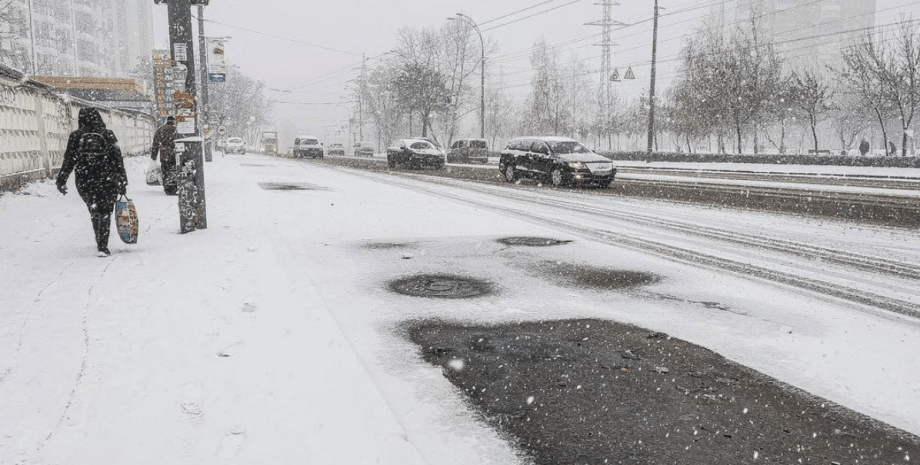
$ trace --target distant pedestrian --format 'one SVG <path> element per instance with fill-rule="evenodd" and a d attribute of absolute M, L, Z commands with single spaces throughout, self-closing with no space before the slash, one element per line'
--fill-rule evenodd
<path fill-rule="evenodd" d="M 866 156 L 870 149 L 870 146 L 868 141 L 864 139 L 860 141 L 859 150 L 859 151 L 862 156 Z"/>
<path fill-rule="evenodd" d="M 126 194 L 127 179 L 121 151 L 117 144 L 117 139 L 113 132 L 107 129 L 98 110 L 94 108 L 84 108 L 79 111 L 78 128 L 70 134 L 64 156 L 64 160 L 56 182 L 57 188 L 62 194 L 67 195 L 66 183 L 72 171 L 75 175 L 75 183 L 78 193 L 90 212 L 99 257 L 106 257 L 110 255 L 108 244 L 112 213 L 118 196 Z"/>
<path fill-rule="evenodd" d="M 159 154 L 163 181 L 163 186 L 164 192 L 168 195 L 177 195 L 175 139 L 176 135 L 176 127 L 175 118 L 171 116 L 167 117 L 166 124 L 158 129 L 155 133 L 151 151 L 151 157 L 155 162 Z"/>
<path fill-rule="evenodd" d="M 897 148 L 893 141 L 889 141 L 888 154 L 891 156 L 896 156 L 897 152 Z"/>

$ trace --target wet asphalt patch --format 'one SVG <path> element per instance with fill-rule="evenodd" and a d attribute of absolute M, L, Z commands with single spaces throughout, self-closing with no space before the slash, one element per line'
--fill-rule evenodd
<path fill-rule="evenodd" d="M 282 183 L 268 182 L 266 183 L 259 183 L 259 185 L 263 190 L 284 191 L 328 191 L 332 189 L 308 183 Z"/>
<path fill-rule="evenodd" d="M 362 245 L 365 248 L 371 250 L 395 250 L 410 249 L 415 247 L 415 244 L 410 243 L 388 242 L 373 242 Z"/>
<path fill-rule="evenodd" d="M 609 290 L 618 290 L 654 284 L 661 280 L 660 276 L 649 272 L 625 270 L 588 265 L 546 260 L 539 262 L 534 265 L 528 265 L 528 270 L 554 281 L 562 280 L 569 285 L 581 288 Z"/>
<path fill-rule="evenodd" d="M 573 242 L 569 240 L 562 240 L 550 238 L 538 237 L 509 237 L 497 239 L 497 242 L 505 245 L 512 246 L 539 247 L 544 247 L 561 245 Z"/>
<path fill-rule="evenodd" d="M 408 336 L 420 349 L 422 359 L 436 366 L 488 423 L 505 435 L 537 464 L 628 464 L 633 465 L 680 464 L 905 463 L 907 456 L 920 454 L 920 438 L 808 394 L 731 361 L 705 348 L 642 328 L 601 320 L 565 320 L 486 326 L 470 326 L 441 322 L 408 323 Z"/>
<path fill-rule="evenodd" d="M 489 282 L 469 277 L 441 274 L 421 274 L 391 281 L 388 286 L 391 291 L 408 296 L 450 299 L 461 299 L 477 297 L 495 293 L 495 286 Z"/>

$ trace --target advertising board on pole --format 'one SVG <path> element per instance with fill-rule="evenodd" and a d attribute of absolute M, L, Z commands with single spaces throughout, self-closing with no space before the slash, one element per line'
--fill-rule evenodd
<path fill-rule="evenodd" d="M 207 43 L 208 47 L 208 74 L 210 82 L 225 82 L 228 68 L 226 60 L 225 49 L 225 42 L 220 39 L 208 39 Z"/>
<path fill-rule="evenodd" d="M 172 98 L 174 83 L 174 77 L 171 56 L 166 50 L 154 50 L 152 57 L 154 76 L 154 85 L 156 109 L 156 116 L 161 122 L 165 122 L 166 116 L 175 116 L 175 111 Z"/>

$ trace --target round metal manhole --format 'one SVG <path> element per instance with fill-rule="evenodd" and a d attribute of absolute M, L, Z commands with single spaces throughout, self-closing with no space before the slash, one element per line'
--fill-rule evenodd
<path fill-rule="evenodd" d="M 491 283 L 473 278 L 449 275 L 419 275 L 391 281 L 389 286 L 392 291 L 400 294 L 418 297 L 460 299 L 476 297 L 493 293 L 495 288 Z"/>
<path fill-rule="evenodd" d="M 259 185 L 263 190 L 286 191 L 291 191 L 298 190 L 303 191 L 310 190 L 315 191 L 320 190 L 327 191 L 331 189 L 308 183 L 279 183 L 269 182 L 267 183 L 259 183 Z"/>
<path fill-rule="evenodd" d="M 543 247 L 561 245 L 573 242 L 569 240 L 562 240 L 550 238 L 538 237 L 510 237 L 506 238 L 502 238 L 497 240 L 499 243 L 512 246 Z"/>

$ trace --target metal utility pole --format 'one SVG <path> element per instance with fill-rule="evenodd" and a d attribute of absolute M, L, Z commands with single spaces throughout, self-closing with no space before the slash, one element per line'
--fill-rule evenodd
<path fill-rule="evenodd" d="M 362 52 L 362 68 L 361 77 L 359 85 L 359 92 L 358 96 L 359 110 L 358 118 L 359 122 L 359 142 L 364 142 L 363 131 L 364 124 L 363 119 L 363 100 L 366 83 L 366 56 Z"/>
<path fill-rule="evenodd" d="M 208 51 L 204 29 L 204 5 L 199 4 L 197 7 L 198 19 L 199 43 L 199 63 L 201 68 L 200 73 L 201 91 L 199 95 L 200 110 L 199 113 L 199 127 L 203 137 L 206 129 L 209 125 L 208 98 Z M 206 140 L 203 144 L 204 159 L 207 163 L 212 161 L 212 153 L 210 144 Z"/>
<path fill-rule="evenodd" d="M 169 0 L 167 4 L 170 42 L 170 49 L 175 67 L 175 75 L 177 83 L 184 84 L 184 88 L 173 92 L 174 99 L 177 105 L 176 114 L 177 130 L 176 151 L 178 156 L 180 233 L 184 234 L 199 229 L 207 229 L 203 151 L 203 141 L 198 130 L 198 111 L 194 53 L 194 41 L 192 33 L 191 8 L 193 0 Z M 195 0 L 196 5 L 204 0 Z M 154 0 L 158 3 L 163 0 Z"/>
<path fill-rule="evenodd" d="M 620 5 L 614 0 L 599 0 L 595 5 L 603 6 L 603 19 L 589 23 L 586 25 L 602 26 L 602 41 L 593 45 L 602 47 L 601 62 L 600 89 L 600 97 L 602 101 L 600 106 L 603 131 L 608 134 L 608 150 L 610 145 L 609 136 L 609 127 L 611 114 L 610 110 L 611 90 L 610 84 L 611 70 L 611 52 L 612 46 L 617 45 L 612 42 L 612 27 L 621 23 L 612 20 L 612 7 Z"/>
<path fill-rule="evenodd" d="M 652 48 L 652 54 L 650 78 L 649 107 L 648 139 L 647 144 L 647 154 L 653 153 L 654 137 L 655 93 L 656 73 L 657 36 L 659 12 L 658 0 L 655 0 L 654 5 L 653 37 Z"/>

